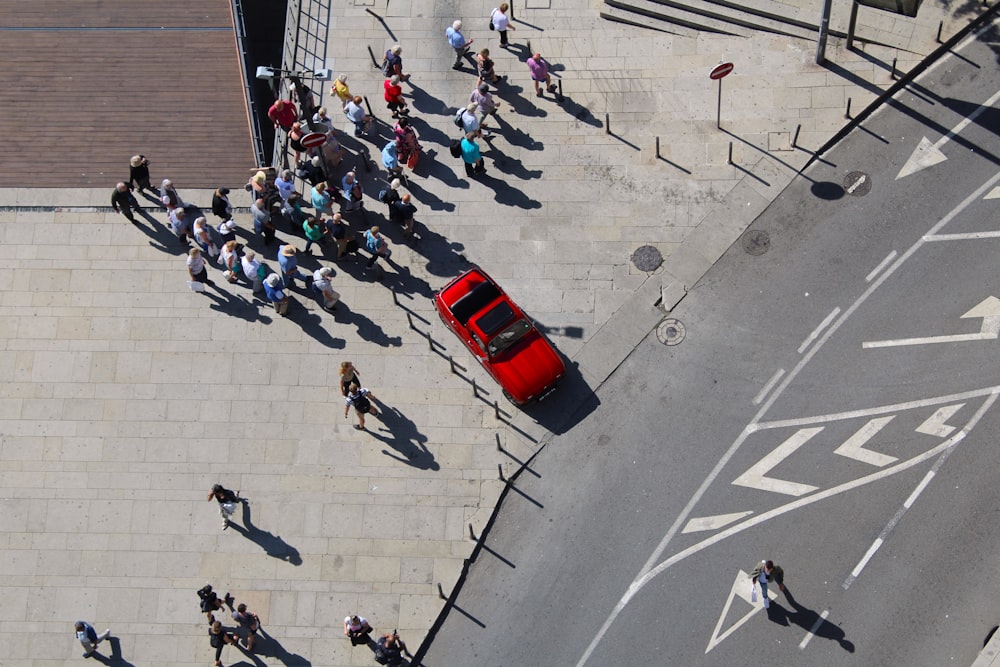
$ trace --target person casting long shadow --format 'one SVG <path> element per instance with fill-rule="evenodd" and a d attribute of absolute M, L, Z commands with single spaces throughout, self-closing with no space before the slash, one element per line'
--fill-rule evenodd
<path fill-rule="evenodd" d="M 784 591 L 784 595 L 795 611 L 790 612 L 780 605 L 776 600 L 771 602 L 770 607 L 766 610 L 768 619 L 780 625 L 786 625 L 794 624 L 813 634 L 817 637 L 837 641 L 844 650 L 853 653 L 855 649 L 854 644 L 847 639 L 844 630 L 830 621 L 821 618 L 819 614 L 813 610 L 805 607 L 797 602 L 786 584 Z M 819 626 L 813 629 L 819 621 Z"/>
<path fill-rule="evenodd" d="M 231 528 L 259 546 L 270 556 L 290 563 L 296 566 L 301 565 L 302 561 L 300 554 L 295 548 L 283 540 L 277 535 L 260 529 L 253 525 L 251 519 L 250 502 L 243 502 L 242 507 L 242 518 L 244 526 L 240 526 L 234 523 L 229 523 Z"/>

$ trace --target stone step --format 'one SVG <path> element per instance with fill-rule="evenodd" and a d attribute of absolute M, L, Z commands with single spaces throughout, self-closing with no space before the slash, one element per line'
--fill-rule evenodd
<path fill-rule="evenodd" d="M 652 28 L 658 23 L 668 24 L 665 31 L 686 34 L 702 32 L 740 36 L 748 36 L 761 31 L 809 41 L 815 40 L 817 31 L 816 26 L 798 17 L 803 13 L 800 8 L 773 0 L 756 0 L 753 6 L 722 0 L 604 0 L 609 20 L 629 23 L 629 13 L 636 15 L 630 22 Z"/>

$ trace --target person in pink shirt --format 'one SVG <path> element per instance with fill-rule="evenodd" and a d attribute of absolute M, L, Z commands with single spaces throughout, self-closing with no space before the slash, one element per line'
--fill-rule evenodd
<path fill-rule="evenodd" d="M 536 93 L 539 97 L 543 96 L 543 91 L 538 84 L 544 82 L 550 92 L 554 92 L 555 88 L 551 82 L 551 78 L 549 74 L 549 64 L 542 58 L 541 54 L 536 52 L 527 62 Z"/>

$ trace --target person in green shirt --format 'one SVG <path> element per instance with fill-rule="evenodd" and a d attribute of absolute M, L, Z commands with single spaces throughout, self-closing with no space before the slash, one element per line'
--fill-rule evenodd
<path fill-rule="evenodd" d="M 305 252 L 309 252 L 313 243 L 324 243 L 329 230 L 326 224 L 322 221 L 321 217 L 314 217 L 310 216 L 303 223 L 303 229 L 307 242 L 305 248 Z"/>

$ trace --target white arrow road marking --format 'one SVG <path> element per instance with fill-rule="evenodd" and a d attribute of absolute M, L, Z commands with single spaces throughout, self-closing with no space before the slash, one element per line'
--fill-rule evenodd
<path fill-rule="evenodd" d="M 750 602 L 750 581 L 749 574 L 741 569 L 738 573 L 733 584 L 705 652 L 706 654 L 729 636 L 763 608 L 762 604 Z M 751 610 L 738 620 L 720 635 L 719 632 L 730 610 L 732 603 L 737 597 L 751 606 Z M 776 599 L 776 593 L 769 588 L 768 597 L 772 600 Z"/>
<path fill-rule="evenodd" d="M 795 496 L 800 496 L 819 488 L 815 486 L 767 477 L 765 475 L 823 429 L 824 427 L 800 429 L 749 469 L 734 480 L 731 484 Z"/>
<path fill-rule="evenodd" d="M 689 521 L 681 532 L 686 533 L 714 530 L 718 529 L 753 513 L 752 511 L 744 511 L 735 513 L 694 518 Z"/>
<path fill-rule="evenodd" d="M 889 416 L 870 420 L 839 447 L 833 453 L 876 466 L 881 467 L 896 461 L 897 457 L 890 456 L 864 449 L 864 445 L 895 417 Z"/>
<path fill-rule="evenodd" d="M 982 198 L 985 199 L 993 199 L 1000 198 L 1000 186 L 994 188 Z"/>
<path fill-rule="evenodd" d="M 979 333 L 947 336 L 941 336 L 862 342 L 862 348 L 866 349 L 939 343 L 990 340 L 994 340 L 1000 337 L 1000 299 L 990 296 L 961 316 L 962 319 L 971 318 L 982 318 L 983 322 Z"/>
<path fill-rule="evenodd" d="M 945 422 L 964 406 L 964 402 L 960 404 L 939 408 L 934 414 L 915 429 L 916 432 L 933 436 L 942 437 L 947 437 L 954 431 L 956 427 L 948 425 Z"/>
<path fill-rule="evenodd" d="M 1000 97 L 1000 90 L 961 121 L 947 134 L 933 144 L 924 136 L 909 159 L 897 175 L 896 180 L 912 174 L 946 160 L 948 158 L 939 150 L 987 109 L 991 107 Z"/>

